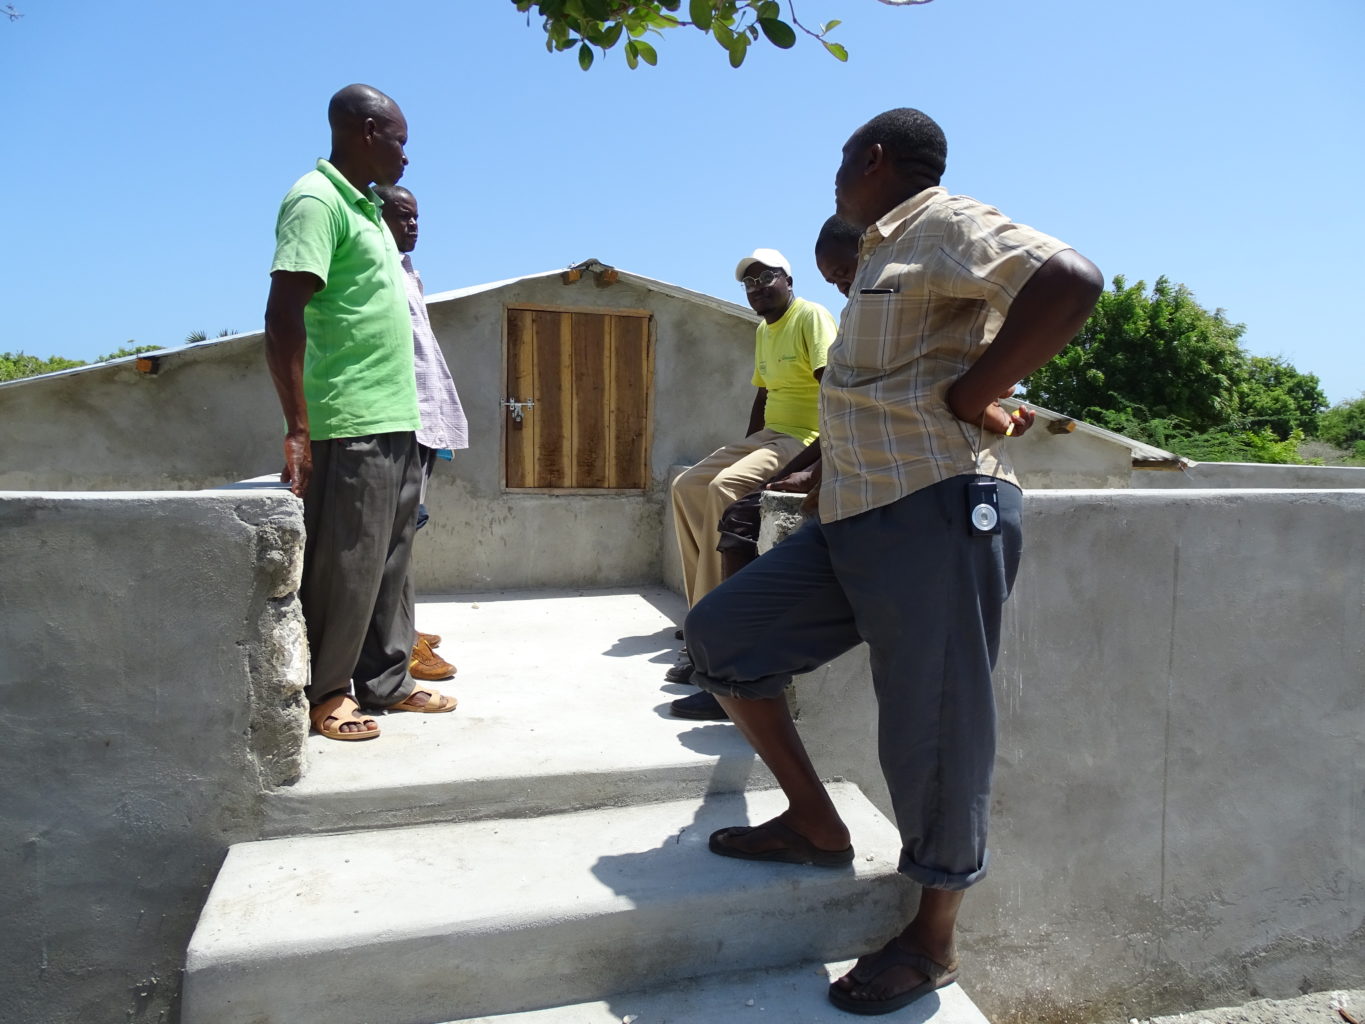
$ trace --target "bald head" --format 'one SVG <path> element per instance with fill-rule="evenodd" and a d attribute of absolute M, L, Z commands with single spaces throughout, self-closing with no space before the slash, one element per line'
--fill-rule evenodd
<path fill-rule="evenodd" d="M 393 99 L 368 84 L 352 84 L 336 92 L 329 101 L 328 116 L 332 137 L 332 162 L 359 188 L 374 182 L 391 184 L 399 180 L 408 161 L 404 151 L 408 136 L 408 127 L 401 110 Z"/>
<path fill-rule="evenodd" d="M 390 97 L 371 86 L 357 83 L 345 87 L 333 95 L 328 105 L 328 120 L 333 133 L 353 132 L 362 128 L 367 119 L 391 118 L 395 115 L 402 116 L 397 104 Z"/>

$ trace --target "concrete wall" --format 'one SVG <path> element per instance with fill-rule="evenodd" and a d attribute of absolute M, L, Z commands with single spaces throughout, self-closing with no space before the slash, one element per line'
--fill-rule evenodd
<path fill-rule="evenodd" d="M 1286 465 L 1250 463 L 1197 463 L 1180 472 L 1133 470 L 1130 487 L 1144 489 L 1173 488 L 1196 489 L 1259 488 L 1329 489 L 1365 489 L 1365 467 Z"/>
<path fill-rule="evenodd" d="M 471 448 L 435 469 L 427 501 L 433 519 L 415 542 L 415 578 L 420 592 L 567 585 L 606 586 L 659 580 L 664 553 L 674 540 L 663 531 L 670 466 L 695 461 L 745 432 L 755 389 L 751 386 L 754 317 L 734 307 L 733 312 L 656 291 L 624 278 L 610 287 L 597 287 L 590 275 L 567 287 L 557 276 L 531 279 L 443 302 L 436 295 L 429 307 L 434 328 L 456 380 L 471 427 Z M 591 495 L 528 494 L 501 490 L 501 432 L 506 421 L 502 326 L 507 305 L 533 305 L 595 309 L 649 309 L 654 315 L 656 335 L 650 491 L 641 494 Z"/>
<path fill-rule="evenodd" d="M 1021 436 L 1006 440 L 1005 448 L 1023 486 L 1028 489 L 1103 488 L 1125 488 L 1133 474 L 1131 448 L 1080 431 L 1053 435 L 1046 430 L 1047 422 L 1040 416 L 1034 427 Z"/>
<path fill-rule="evenodd" d="M 535 586 L 608 586 L 658 580 L 674 540 L 662 530 L 670 466 L 692 463 L 745 431 L 754 391 L 751 385 L 754 316 L 741 307 L 654 287 L 628 275 L 609 287 L 598 287 L 591 274 L 567 287 L 554 274 L 431 299 L 430 314 L 470 422 L 471 448 L 436 468 L 427 502 L 433 519 L 417 540 L 414 573 L 419 593 Z M 162 356 L 157 376 L 140 375 L 129 361 L 0 386 L 0 435 L 9 441 L 0 451 L 0 490 L 193 489 L 279 472 L 283 420 L 264 364 L 262 336 L 258 333 L 174 350 Z M 506 424 L 503 321 L 506 305 L 651 311 L 656 327 L 650 488 L 643 493 L 548 495 L 504 491 L 501 486 L 502 432 Z"/>
<path fill-rule="evenodd" d="M 1089 1021 L 1365 984 L 1365 532 L 1365 491 L 1047 491 L 1028 496 L 1025 562 L 1008 611 L 997 682 L 999 741 L 989 876 L 964 904 L 962 953 L 972 996 L 994 1021 Z M 820 771 L 856 782 L 887 813 L 890 806 L 872 746 L 874 705 L 864 648 L 796 682 L 801 728 Z"/>
<path fill-rule="evenodd" d="M 181 490 L 208 487 L 281 469 L 283 419 L 263 363 L 262 336 L 257 333 L 183 348 L 161 357 L 155 377 L 137 372 L 133 358 L 44 377 L 0 384 L 0 436 L 7 440 L 0 450 L 0 490 Z"/>
<path fill-rule="evenodd" d="M 184 949 L 228 844 L 258 837 L 263 791 L 300 774 L 307 725 L 302 692 L 307 670 L 303 625 L 294 594 L 301 560 L 302 518 L 298 501 L 279 491 L 194 494 L 0 494 L 0 703 L 4 707 L 0 802 L 0 921 L 0 986 L 3 1020 L 53 1024 L 174 1021 Z"/>

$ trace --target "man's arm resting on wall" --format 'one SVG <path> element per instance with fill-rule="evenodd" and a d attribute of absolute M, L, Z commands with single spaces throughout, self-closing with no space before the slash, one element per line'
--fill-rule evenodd
<path fill-rule="evenodd" d="M 965 422 L 984 425 L 985 430 L 1004 435 L 1011 425 L 1011 418 L 999 404 L 998 397 L 1060 352 L 1081 329 L 1103 290 L 1104 279 L 1097 267 L 1074 250 L 1064 250 L 1051 256 L 1032 276 L 1016 296 L 997 335 L 984 354 L 947 390 L 947 404 L 954 415 Z"/>
<path fill-rule="evenodd" d="M 767 389 L 759 387 L 757 391 L 754 403 L 752 408 L 746 437 L 764 429 Z"/>
<path fill-rule="evenodd" d="M 274 271 L 265 316 L 265 347 L 267 364 L 287 423 L 284 444 L 285 465 L 280 480 L 289 484 L 292 493 L 301 498 L 305 495 L 311 473 L 311 456 L 308 415 L 303 385 L 303 369 L 306 340 L 304 310 L 313 295 L 321 286 L 320 278 L 308 272 Z"/>

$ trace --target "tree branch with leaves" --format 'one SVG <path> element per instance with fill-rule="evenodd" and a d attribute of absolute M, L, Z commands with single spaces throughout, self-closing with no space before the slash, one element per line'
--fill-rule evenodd
<path fill-rule="evenodd" d="M 655 46 L 643 37 L 689 26 L 711 36 L 727 53 L 730 65 L 736 69 L 742 64 L 752 44 L 763 38 L 780 49 L 791 49 L 798 41 L 797 30 L 818 41 L 836 60 L 847 61 L 847 49 L 826 37 L 842 22 L 834 19 L 812 28 L 799 21 L 793 0 L 788 0 L 785 21 L 779 0 L 688 0 L 686 16 L 682 16 L 683 0 L 513 0 L 517 10 L 529 15 L 533 9 L 542 19 L 547 51 L 558 52 L 576 49 L 579 66 L 586 71 L 594 65 L 597 49 L 605 54 L 624 39 L 623 56 L 631 70 L 643 62 L 654 67 L 659 59 Z M 879 0 L 893 6 L 922 5 L 933 0 Z"/>

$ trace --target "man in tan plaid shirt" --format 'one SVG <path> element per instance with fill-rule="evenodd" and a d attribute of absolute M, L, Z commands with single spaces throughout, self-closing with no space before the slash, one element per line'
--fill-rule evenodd
<path fill-rule="evenodd" d="M 964 891 L 983 877 L 996 717 L 990 676 L 996 660 L 1002 608 L 1012 586 L 1021 551 L 1021 493 L 1002 447 L 1005 435 L 1029 428 L 1032 412 L 1005 413 L 997 398 L 1057 353 L 1079 330 L 1104 287 L 1095 265 L 1058 240 L 1010 220 L 990 206 L 938 187 L 946 162 L 946 142 L 938 125 L 920 111 L 903 108 L 880 114 L 850 136 L 835 179 L 836 213 L 863 232 L 858 270 L 821 386 L 820 433 L 823 466 L 818 518 L 706 596 L 689 614 L 685 628 L 696 669 L 692 680 L 716 697 L 776 777 L 790 803 L 772 822 L 719 830 L 709 840 L 713 853 L 746 859 L 840 866 L 854 859 L 850 836 L 801 743 L 781 693 L 794 673 L 809 671 L 866 640 L 879 709 L 879 752 L 902 842 L 900 870 L 922 887 L 918 913 L 903 931 L 829 987 L 830 1001 L 853 1014 L 881 1014 L 897 1009 L 956 979 L 955 924 Z"/>

